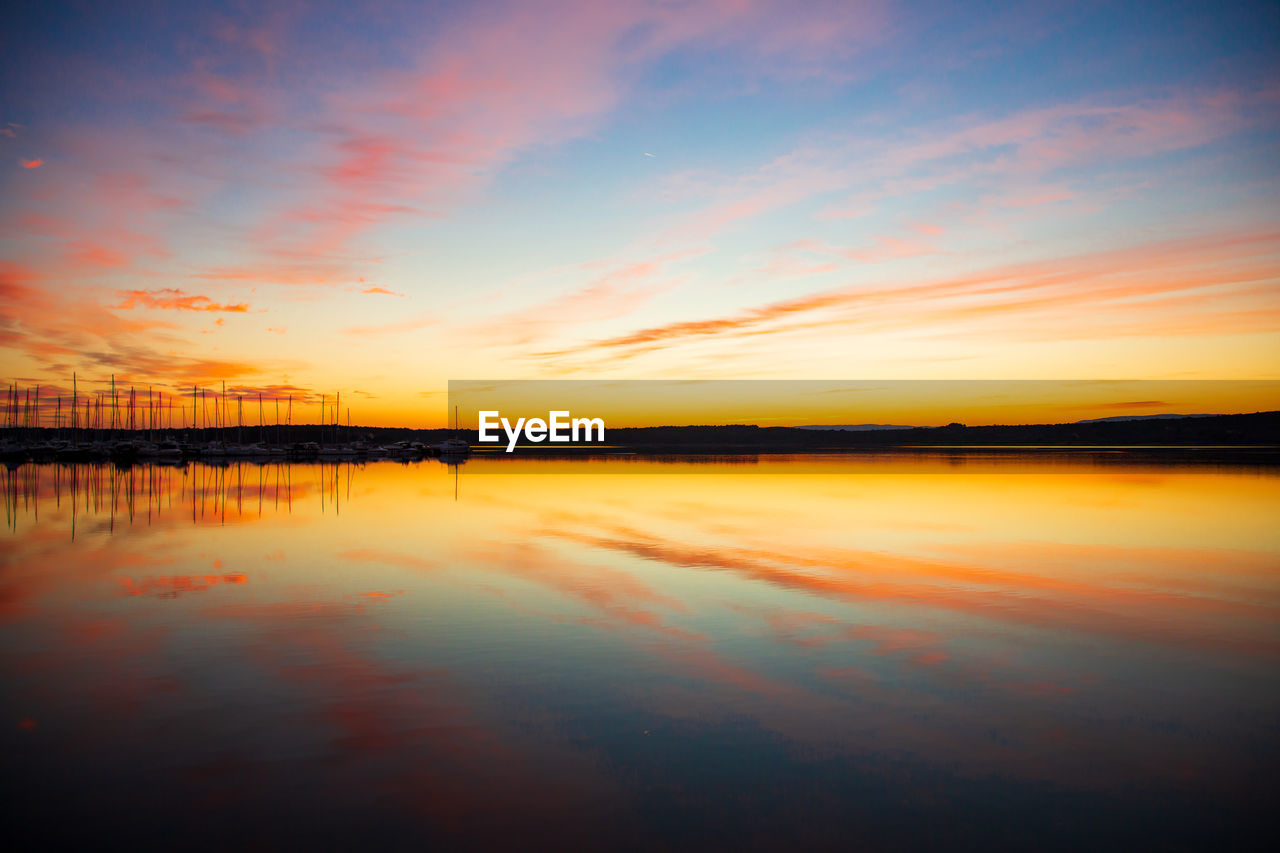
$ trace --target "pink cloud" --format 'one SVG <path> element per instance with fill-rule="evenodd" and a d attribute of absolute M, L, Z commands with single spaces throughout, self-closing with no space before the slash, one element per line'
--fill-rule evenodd
<path fill-rule="evenodd" d="M 111 307 L 121 310 L 133 309 L 138 307 L 163 310 L 200 311 L 243 313 L 250 309 L 246 303 L 227 304 L 215 303 L 208 296 L 190 294 L 174 288 L 166 288 L 152 291 L 142 290 L 119 291 L 124 300 L 119 304 Z"/>
<path fill-rule="evenodd" d="M 129 172 L 92 173 L 93 160 L 86 164 L 77 155 L 75 168 L 64 168 L 49 176 L 48 186 L 3 215 L 3 227 L 27 238 L 16 251 L 22 262 L 37 268 L 54 282 L 81 280 L 88 276 L 108 275 L 137 270 L 138 261 L 161 263 L 170 257 L 164 230 L 165 221 L 181 211 L 183 203 L 170 192 L 157 189 L 157 180 Z"/>
<path fill-rule="evenodd" d="M 43 286 L 40 273 L 10 264 L 0 266 L 0 349 L 22 354 L 53 374 L 66 375 L 77 369 L 82 376 L 115 373 L 121 381 L 168 383 L 208 383 L 219 379 L 253 375 L 264 369 L 266 365 L 231 360 L 176 354 L 174 349 L 180 342 L 167 333 L 170 324 L 149 320 L 127 320 L 102 308 L 90 291 L 56 295 Z"/>
<path fill-rule="evenodd" d="M 53 248 L 32 244 L 27 261 L 69 274 L 165 273 L 139 266 L 171 258 L 170 231 L 201 229 L 210 248 L 235 240 L 235 248 L 185 273 L 195 279 L 332 286 L 355 271 L 359 242 L 387 220 L 444 216 L 482 191 L 497 172 L 525 152 L 589 135 L 632 89 L 644 67 L 691 42 L 742 59 L 741 66 L 791 74 L 802 59 L 816 75 L 822 62 L 856 51 L 886 28 L 878 3 L 797 13 L 771 1 L 724 0 L 672 8 L 662 4 L 571 2 L 554 6 L 471 7 L 443 27 L 417 37 L 414 62 L 387 68 L 370 62 L 337 75 L 330 57 L 314 57 L 296 38 L 297 14 L 275 14 L 252 26 L 211 22 L 212 41 L 192 47 L 190 72 L 139 94 L 172 105 L 175 122 L 163 133 L 122 130 L 67 133 L 59 140 L 75 173 L 31 217 L 60 218 L 58 259 L 34 256 Z M 201 195 L 252 182 L 272 187 L 228 224 L 182 215 L 202 211 Z M 305 70 L 316 83 L 304 107 L 284 75 Z M 284 162 L 270 153 L 269 141 L 278 130 L 298 135 Z"/>
<path fill-rule="evenodd" d="M 386 219 L 410 216 L 439 216 L 479 192 L 496 171 L 530 147 L 556 144 L 587 134 L 620 103 L 640 67 L 696 39 L 713 50 L 750 54 L 753 67 L 775 60 L 793 72 L 799 60 L 818 64 L 857 50 L 887 26 L 877 4 L 841 5 L 840 14 L 819 10 L 798 13 L 777 3 L 734 0 L 669 7 L 659 4 L 574 2 L 552 5 L 514 4 L 499 10 L 473 6 L 459 21 L 430 36 L 417 64 L 406 70 L 378 71 L 333 87 L 324 115 L 313 124 L 325 138 L 304 167 L 321 179 L 304 197 L 263 225 L 262 236 L 297 250 L 316 249 L 331 253 Z M 243 98 L 237 87 L 211 89 L 211 99 L 234 102 Z"/>
<path fill-rule="evenodd" d="M 82 243 L 72 244 L 71 257 L 79 264 L 89 267 L 114 267 L 127 266 L 130 262 L 130 255 L 101 246 Z"/>
<path fill-rule="evenodd" d="M 21 160 L 21 165 L 27 169 L 33 169 L 41 167 L 44 163 L 43 159 L 25 160 Z"/>
<path fill-rule="evenodd" d="M 210 268 L 191 274 L 189 278 L 212 281 L 236 281 L 257 284 L 313 285 L 330 285 L 349 275 L 348 264 L 316 258 L 313 262 L 304 261 L 256 264 Z"/>

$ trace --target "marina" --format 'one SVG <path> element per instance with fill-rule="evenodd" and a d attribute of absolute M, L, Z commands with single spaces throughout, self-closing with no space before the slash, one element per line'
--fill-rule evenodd
<path fill-rule="evenodd" d="M 406 460 L 468 455 L 470 445 L 455 432 L 439 443 L 419 440 L 379 440 L 375 430 L 351 426 L 349 407 L 345 426 L 340 422 L 341 394 L 319 396 L 320 419 L 312 423 L 294 422 L 294 395 L 269 399 L 261 392 L 251 397 L 192 386 L 189 396 L 181 397 L 146 389 L 145 395 L 133 387 L 118 389 L 113 376 L 107 388 L 81 396 L 73 376 L 71 396 L 45 394 L 42 400 L 40 386 L 20 390 L 15 383 L 6 389 L 3 434 L 0 438 L 0 461 L 10 464 L 26 462 L 152 462 L 160 464 L 228 460 L 288 461 L 329 460 Z"/>

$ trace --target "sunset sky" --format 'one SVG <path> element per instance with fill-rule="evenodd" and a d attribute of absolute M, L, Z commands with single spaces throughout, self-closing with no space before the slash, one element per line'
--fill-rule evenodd
<path fill-rule="evenodd" d="M 56 396 L 109 381 L 172 391 L 217 383 L 247 394 L 341 395 L 357 424 L 441 426 L 448 379 L 559 378 L 793 379 L 1004 378 L 1280 379 L 1280 8 L 1274 4 L 954 3 L 606 2 L 517 3 L 13 4 L 0 15 L 0 379 Z"/>

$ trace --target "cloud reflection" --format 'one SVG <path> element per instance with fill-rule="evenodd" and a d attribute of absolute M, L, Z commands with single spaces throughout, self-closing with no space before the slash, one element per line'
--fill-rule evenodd
<path fill-rule="evenodd" d="M 713 464 L 691 469 L 631 460 L 623 473 L 526 475 L 520 463 L 463 471 L 455 502 L 453 472 L 439 466 L 364 465 L 335 484 L 332 469 L 297 465 L 281 479 L 295 497 L 275 505 L 261 488 L 236 494 L 227 484 L 258 482 L 252 470 L 134 471 L 134 521 L 108 526 L 122 474 L 74 498 L 46 472 L 9 503 L 16 520 L 0 568 L 4 668 L 15 703 L 8 737 L 44 738 L 33 755 L 53 774 L 78 765 L 118 785 L 68 788 L 70 800 L 160 782 L 230 826 L 294 821 L 316 803 L 332 803 L 313 827 L 372 822 L 423 840 L 550 838 L 565 824 L 594 841 L 692 831 L 732 797 L 758 811 L 767 838 L 870 785 L 901 803 L 922 795 L 956 806 L 984 779 L 1001 801 L 1024 797 L 1043 811 L 1042 789 L 1125 803 L 1137 813 L 1157 802 L 1181 802 L 1187 814 L 1250 817 L 1249 785 L 1267 768 L 1280 592 L 1272 514 L 1280 499 L 1280 480 L 1258 471 L 1023 464 L 1016 473 L 921 463 L 881 475 L 837 462 L 764 477 Z M 853 810 L 871 828 L 893 809 Z M 810 793 L 802 800 L 779 794 L 767 779 Z M 135 760 L 119 764 L 113 744 L 130 744 Z M 200 502 L 218 500 L 219 513 L 199 513 Z"/>

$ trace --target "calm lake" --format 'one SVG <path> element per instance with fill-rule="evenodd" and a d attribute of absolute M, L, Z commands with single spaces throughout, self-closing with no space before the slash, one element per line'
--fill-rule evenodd
<path fill-rule="evenodd" d="M 918 455 L 689 461 L 474 459 L 460 466 L 413 464 L 138 467 L 27 465 L 3 471 L 6 513 L 0 556 L 0 735 L 10 829 L 26 844 L 253 848 L 590 845 L 613 848 L 1217 848 L 1261 839 L 1274 810 L 1269 790 L 1280 757 L 1280 468 L 1107 463 L 1104 457 Z"/>

